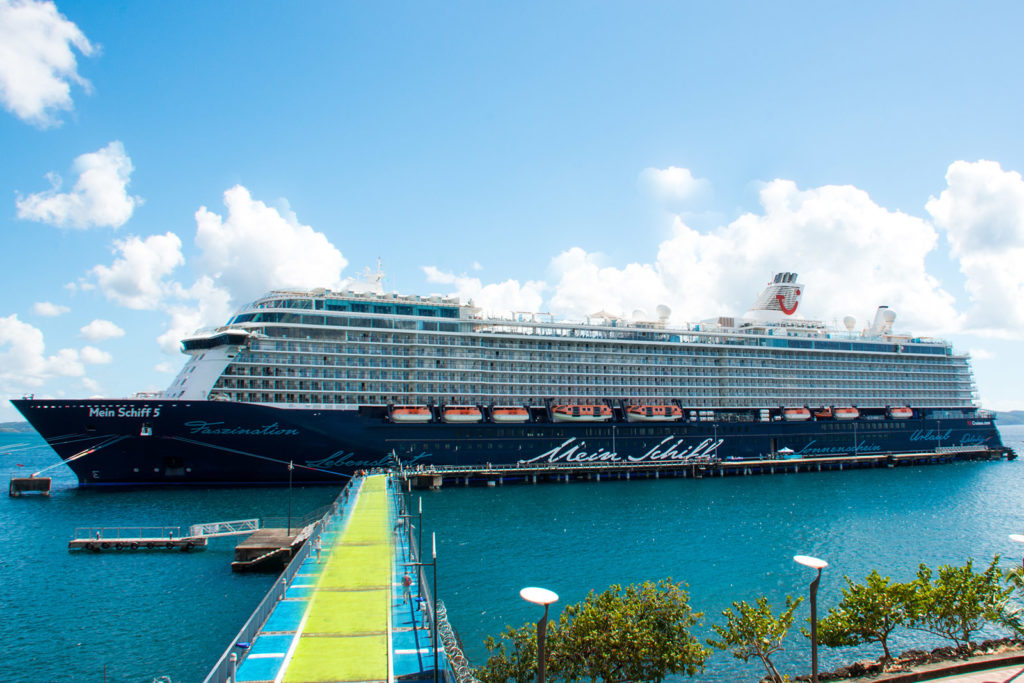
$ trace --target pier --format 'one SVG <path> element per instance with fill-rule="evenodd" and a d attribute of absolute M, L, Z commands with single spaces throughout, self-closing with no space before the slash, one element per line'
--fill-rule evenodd
<path fill-rule="evenodd" d="M 447 623 L 436 619 L 432 595 L 407 517 L 401 516 L 402 502 L 390 476 L 376 475 L 353 480 L 312 530 L 309 537 L 208 676 L 206 683 L 292 681 L 437 681 L 456 673 L 446 649 L 435 650 L 432 643 L 440 641 L 457 652 L 457 643 Z M 457 667 L 468 672 L 460 652 Z M 409 591 L 403 589 L 403 578 L 409 577 Z M 317 540 L 323 546 L 319 554 L 314 549 Z"/>
<path fill-rule="evenodd" d="M 182 533 L 181 528 L 177 526 L 131 526 L 109 527 L 77 527 L 74 536 L 67 546 L 69 550 L 86 550 L 96 552 L 104 551 L 175 550 L 188 551 L 205 548 L 209 538 L 249 534 L 259 529 L 259 519 L 248 519 L 191 525 L 186 533 Z"/>
<path fill-rule="evenodd" d="M 632 462 L 604 459 L 584 462 L 522 463 L 507 465 L 443 466 L 404 469 L 401 474 L 406 489 L 438 489 L 444 486 L 496 486 L 508 484 L 534 484 L 546 482 L 596 481 L 670 478 L 686 478 L 699 479 L 711 477 L 767 475 L 851 470 L 855 469 L 942 464 L 961 461 L 1014 459 L 1017 455 L 1009 448 L 994 449 L 963 447 L 909 453 L 867 454 L 842 454 L 814 457 L 784 457 L 780 455 L 756 460 L 720 460 L 706 457 L 654 462 Z"/>

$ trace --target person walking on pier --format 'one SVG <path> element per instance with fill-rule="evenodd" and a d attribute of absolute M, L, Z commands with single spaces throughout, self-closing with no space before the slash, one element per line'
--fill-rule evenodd
<path fill-rule="evenodd" d="M 407 571 L 402 576 L 403 600 L 403 605 L 407 603 L 411 598 L 411 588 L 412 580 Z"/>
<path fill-rule="evenodd" d="M 315 552 L 316 556 L 316 561 L 319 565 L 320 561 L 322 547 L 321 540 L 318 535 L 314 540 L 313 544 L 313 548 Z"/>

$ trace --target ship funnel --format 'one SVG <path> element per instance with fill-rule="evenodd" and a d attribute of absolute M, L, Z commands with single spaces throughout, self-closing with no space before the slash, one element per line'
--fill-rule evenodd
<path fill-rule="evenodd" d="M 794 318 L 798 307 L 802 295 L 803 285 L 797 282 L 797 273 L 776 273 L 744 317 L 748 319 L 764 322 L 778 322 Z"/>

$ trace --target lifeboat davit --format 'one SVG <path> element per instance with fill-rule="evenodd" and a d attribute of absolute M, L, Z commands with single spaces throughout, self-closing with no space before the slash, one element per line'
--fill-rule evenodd
<path fill-rule="evenodd" d="M 558 405 L 552 408 L 552 413 L 554 421 L 559 422 L 597 422 L 610 420 L 612 416 L 611 408 L 606 405 L 574 404 Z"/>
<path fill-rule="evenodd" d="M 783 416 L 786 421 L 808 421 L 811 417 L 811 412 L 806 408 L 783 408 Z"/>
<path fill-rule="evenodd" d="M 428 422 L 431 418 L 431 413 L 428 407 L 422 406 L 411 405 L 409 406 L 396 406 L 392 408 L 391 415 L 392 421 L 396 423 L 423 423 Z"/>
<path fill-rule="evenodd" d="M 497 406 L 491 409 L 491 416 L 493 421 L 497 423 L 517 423 L 529 421 L 529 413 L 526 408 L 519 406 Z"/>
<path fill-rule="evenodd" d="M 891 407 L 888 412 L 890 417 L 893 419 L 908 419 L 913 416 L 913 412 L 911 408 L 907 407 Z"/>
<path fill-rule="evenodd" d="M 482 421 L 482 414 L 479 408 L 475 406 L 446 406 L 442 411 L 442 416 L 445 422 L 454 423 L 473 423 Z"/>
<path fill-rule="evenodd" d="M 852 420 L 859 417 L 859 409 L 852 407 L 838 407 L 834 409 L 835 420 Z"/>
<path fill-rule="evenodd" d="M 682 411 L 678 406 L 672 405 L 632 405 L 627 408 L 626 413 L 627 420 L 631 422 L 637 421 L 646 422 L 671 421 L 679 420 L 682 416 Z"/>

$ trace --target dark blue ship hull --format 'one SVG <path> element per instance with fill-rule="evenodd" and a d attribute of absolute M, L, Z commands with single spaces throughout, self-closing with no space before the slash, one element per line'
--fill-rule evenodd
<path fill-rule="evenodd" d="M 280 484 L 289 482 L 289 464 L 294 482 L 338 484 L 355 470 L 389 466 L 397 458 L 404 466 L 487 465 L 527 464 L 549 466 L 601 463 L 650 464 L 721 459 L 751 460 L 780 457 L 847 456 L 918 452 L 961 448 L 1002 449 L 1002 442 L 993 420 L 986 417 L 933 418 L 918 410 L 912 419 L 890 419 L 881 412 L 851 421 L 825 419 L 802 422 L 756 421 L 720 410 L 717 421 L 577 423 L 551 422 L 537 413 L 531 422 L 519 424 L 451 424 L 435 421 L 423 424 L 397 424 L 388 420 L 384 409 L 338 410 L 290 409 L 223 401 L 172 401 L 155 399 L 95 400 L 50 400 L 22 399 L 12 403 L 76 474 L 82 486 L 191 484 L 196 485 Z"/>

